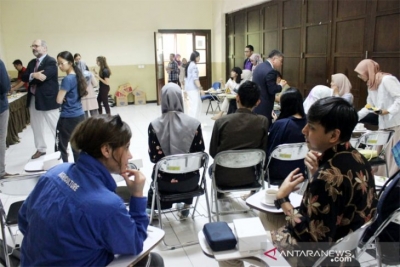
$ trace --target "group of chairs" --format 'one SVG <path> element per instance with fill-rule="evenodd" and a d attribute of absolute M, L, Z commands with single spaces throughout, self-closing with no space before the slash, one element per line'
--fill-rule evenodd
<path fill-rule="evenodd" d="M 202 102 L 206 100 L 210 101 L 209 102 L 206 112 L 206 116 L 207 115 L 211 107 L 211 112 L 215 113 L 214 112 L 214 108 L 212 104 L 214 101 L 216 104 L 215 110 L 216 112 L 218 108 L 220 112 L 221 110 L 220 105 L 221 101 L 220 100 L 216 94 L 209 93 L 209 94 L 202 95 L 201 98 Z M 216 90 L 221 88 L 221 83 L 219 82 L 214 82 L 212 85 L 212 89 Z"/>

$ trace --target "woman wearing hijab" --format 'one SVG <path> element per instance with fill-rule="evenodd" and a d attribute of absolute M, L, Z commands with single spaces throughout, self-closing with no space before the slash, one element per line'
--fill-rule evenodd
<path fill-rule="evenodd" d="M 309 109 L 317 100 L 331 96 L 332 96 L 333 92 L 334 91 L 330 88 L 326 86 L 322 85 L 318 85 L 313 88 L 312 89 L 303 103 L 304 111 L 307 115 Z"/>
<path fill-rule="evenodd" d="M 261 56 L 259 55 L 261 54 L 254 53 L 250 56 L 250 60 L 253 66 L 252 65 L 252 70 L 253 72 L 255 68 L 259 65 L 263 63 L 263 60 Z"/>
<path fill-rule="evenodd" d="M 241 78 L 242 70 L 238 67 L 234 67 L 231 71 L 231 75 L 230 79 L 226 82 L 225 87 L 224 87 L 226 91 L 227 96 L 229 94 L 236 95 L 235 89 L 236 91 L 239 87 L 241 83 Z M 224 113 L 227 113 L 228 111 L 230 99 L 229 100 L 226 96 L 221 106 L 221 111 L 210 119 L 215 120 L 216 120 L 222 117 Z"/>
<path fill-rule="evenodd" d="M 339 73 L 337 74 L 333 74 L 331 77 L 331 87 L 333 90 L 333 95 L 341 97 L 347 101 L 351 104 L 353 104 L 354 96 L 350 93 L 352 86 L 349 80 L 344 74 Z"/>
<path fill-rule="evenodd" d="M 151 122 L 148 129 L 148 140 L 150 161 L 156 163 L 165 156 L 188 153 L 201 152 L 205 150 L 200 121 L 189 116 L 183 113 L 183 103 L 181 90 L 177 84 L 169 83 L 162 88 L 161 95 L 161 102 L 162 116 Z M 159 190 L 165 192 L 176 193 L 185 192 L 193 190 L 197 187 L 200 175 L 198 171 L 182 174 L 168 174 L 160 172 L 157 177 Z M 187 218 L 189 213 L 188 209 L 192 203 L 193 198 L 180 200 L 184 203 L 183 209 L 177 214 L 181 218 Z M 153 192 L 150 187 L 148 194 L 148 213 L 152 203 L 151 203 Z M 172 207 L 173 202 L 161 202 L 161 209 L 167 209 Z M 155 179 L 153 169 L 152 179 Z M 183 208 L 179 202 L 178 208 Z"/>
<path fill-rule="evenodd" d="M 379 129 L 384 130 L 393 130 L 395 131 L 388 145 L 386 152 L 386 161 L 388 165 L 389 173 L 389 177 L 391 176 L 399 169 L 396 164 L 391 149 L 400 139 L 400 84 L 397 78 L 388 73 L 385 73 L 381 71 L 378 63 L 369 59 L 364 59 L 359 63 L 355 69 L 357 76 L 367 84 L 368 88 L 367 104 L 378 109 L 376 112 L 379 116 Z M 359 120 L 363 119 L 364 117 L 368 115 L 370 111 L 364 107 L 358 112 Z M 381 166 L 378 170 L 377 175 L 386 175 L 385 166 Z"/>
<path fill-rule="evenodd" d="M 190 57 L 190 61 L 186 67 L 185 72 L 185 97 L 188 101 L 188 105 L 189 107 L 187 111 L 185 109 L 185 113 L 194 118 L 199 120 L 202 104 L 200 94 L 202 87 L 199 80 L 199 71 L 197 65 L 200 59 L 200 54 L 195 50 Z"/>

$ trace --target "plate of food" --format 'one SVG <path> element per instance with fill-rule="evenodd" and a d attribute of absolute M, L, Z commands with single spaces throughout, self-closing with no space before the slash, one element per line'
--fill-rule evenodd
<path fill-rule="evenodd" d="M 380 113 L 381 110 L 379 108 L 375 107 L 368 103 L 368 104 L 365 105 L 365 109 L 366 108 L 371 111 L 375 113 Z"/>

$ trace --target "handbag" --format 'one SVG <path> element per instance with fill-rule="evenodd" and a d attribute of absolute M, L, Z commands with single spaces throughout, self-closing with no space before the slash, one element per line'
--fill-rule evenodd
<path fill-rule="evenodd" d="M 203 232 L 206 240 L 211 249 L 216 252 L 221 251 L 235 249 L 237 242 L 236 238 L 231 229 L 226 222 L 213 222 L 211 223 L 207 223 L 204 225 Z"/>
<path fill-rule="evenodd" d="M 399 168 L 400 166 L 400 140 L 396 145 L 395 144 L 393 148 L 392 149 L 392 153 L 396 163 L 398 166 Z"/>

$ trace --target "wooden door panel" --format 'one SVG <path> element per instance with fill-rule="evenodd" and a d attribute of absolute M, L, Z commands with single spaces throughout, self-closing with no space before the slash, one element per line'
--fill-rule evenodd
<path fill-rule="evenodd" d="M 283 51 L 282 51 L 285 55 L 286 56 L 293 56 L 295 55 L 300 57 L 301 49 L 301 42 L 300 44 L 301 36 L 301 28 L 294 28 L 290 29 L 287 29 L 282 31 L 282 36 L 283 44 L 282 42 Z"/>
<path fill-rule="evenodd" d="M 381 11 L 396 10 L 400 9 L 400 1 L 396 0 L 378 0 L 377 3 L 377 11 Z"/>
<path fill-rule="evenodd" d="M 372 60 L 376 61 L 380 65 L 380 69 L 384 72 L 389 73 L 395 76 L 400 80 L 400 61 L 399 57 L 373 57 Z"/>
<path fill-rule="evenodd" d="M 307 13 L 306 23 L 318 23 L 329 22 L 329 14 L 332 3 L 331 1 L 324 1 L 316 0 L 310 1 L 311 0 L 307 1 L 307 10 L 306 15 Z"/>
<path fill-rule="evenodd" d="M 283 77 L 288 83 L 291 87 L 295 87 L 299 89 L 300 89 L 300 83 L 299 79 L 300 69 L 300 58 L 293 58 L 285 56 L 284 61 L 282 68 Z"/>
<path fill-rule="evenodd" d="M 301 26 L 302 18 L 302 11 L 301 13 L 302 7 L 302 1 L 296 0 L 290 0 L 292 1 L 287 1 L 283 2 L 283 27 L 288 27 Z"/>
<path fill-rule="evenodd" d="M 328 75 L 327 72 L 327 66 L 326 57 L 315 57 L 311 58 L 306 58 L 305 61 L 305 72 L 304 81 L 307 90 L 311 90 L 315 85 L 328 85 L 327 82 Z"/>
<path fill-rule="evenodd" d="M 247 45 L 252 45 L 254 48 L 254 52 L 257 53 L 261 53 L 260 50 L 260 33 L 255 33 L 253 34 L 248 34 L 247 37 Z M 244 50 L 245 46 L 244 48 L 243 46 L 243 52 Z"/>
<path fill-rule="evenodd" d="M 234 16 L 234 33 L 235 35 L 240 34 L 244 34 L 245 32 L 245 15 L 244 13 L 240 13 Z"/>
<path fill-rule="evenodd" d="M 337 18 L 345 18 L 357 16 L 364 16 L 367 12 L 367 1 L 363 0 L 362 1 L 358 0 L 337 0 L 338 7 L 337 10 L 337 15 L 336 13 Z"/>
<path fill-rule="evenodd" d="M 266 59 L 271 51 L 275 49 L 278 49 L 278 31 L 276 30 L 272 31 L 269 31 L 264 33 L 264 46 L 263 51 L 264 59 Z"/>
<path fill-rule="evenodd" d="M 264 11 L 264 29 L 267 30 L 273 29 L 277 29 L 279 25 L 278 24 L 278 13 L 279 15 L 278 8 L 278 4 L 273 4 L 275 5 L 269 5 L 265 6 Z"/>
<path fill-rule="evenodd" d="M 364 40 L 365 18 L 360 18 L 362 19 L 357 19 L 345 21 L 341 21 L 336 24 L 336 28 L 335 41 L 336 39 L 335 48 L 335 53 L 347 53 L 362 52 L 364 49 Z"/>
<path fill-rule="evenodd" d="M 400 24 L 400 13 L 396 14 L 389 15 L 376 17 L 376 21 L 374 41 L 373 52 L 398 52 L 400 49 L 400 32 L 399 28 Z M 390 28 L 389 25 L 394 25 Z"/>
<path fill-rule="evenodd" d="M 260 13 L 259 9 L 255 9 L 257 10 L 254 10 L 247 12 L 247 32 L 258 32 L 260 29 Z"/>
<path fill-rule="evenodd" d="M 244 56 L 244 52 L 245 46 L 248 44 L 245 44 L 244 36 L 240 35 L 235 35 L 234 39 L 235 47 L 235 58 L 234 63 L 235 65 L 230 68 L 232 68 L 236 66 L 243 68 Z"/>
<path fill-rule="evenodd" d="M 317 25 L 311 26 L 306 28 L 306 53 L 309 54 L 309 53 L 316 54 L 325 54 L 325 56 L 328 52 L 328 25 L 326 24 L 324 25 Z"/>

